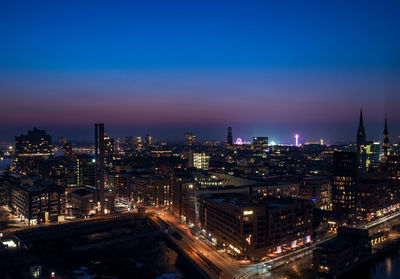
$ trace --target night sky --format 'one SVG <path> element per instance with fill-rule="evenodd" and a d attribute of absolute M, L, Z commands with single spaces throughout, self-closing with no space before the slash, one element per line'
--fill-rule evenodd
<path fill-rule="evenodd" d="M 201 139 L 225 139 L 227 124 L 232 123 L 234 138 L 239 136 L 249 140 L 254 136 L 267 136 L 278 142 L 291 142 L 294 133 L 300 133 L 302 141 L 324 139 L 329 142 L 355 139 L 360 107 L 364 109 L 367 138 L 379 141 L 381 137 L 385 112 L 387 113 L 392 141 L 400 135 L 400 1 L 153 1 L 19 1 L 11 0 L 0 3 L 0 141 L 9 140 L 35 126 L 49 131 L 53 138 L 60 136 L 78 140 L 91 140 L 93 122 L 105 122 L 107 132 L 116 137 L 143 135 L 149 133 L 160 139 L 175 140 L 183 139 L 185 131 L 192 131 Z"/>

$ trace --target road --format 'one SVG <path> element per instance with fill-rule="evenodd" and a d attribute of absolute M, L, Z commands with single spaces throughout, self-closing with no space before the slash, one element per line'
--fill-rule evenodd
<path fill-rule="evenodd" d="M 173 229 L 180 231 L 183 236 L 183 241 L 189 246 L 200 252 L 221 269 L 223 273 L 222 278 L 246 279 L 253 278 L 269 278 L 271 279 L 284 278 L 289 268 L 294 270 L 301 265 L 309 265 L 313 249 L 318 245 L 331 239 L 336 236 L 333 234 L 329 234 L 321 240 L 314 243 L 309 247 L 305 247 L 275 258 L 274 257 L 273 262 L 277 268 L 276 270 L 268 271 L 261 275 L 257 274 L 257 264 L 242 264 L 225 253 L 221 251 L 217 251 L 214 247 L 211 247 L 203 241 L 192 235 L 190 232 L 177 222 L 175 218 L 165 211 L 160 211 L 152 209 L 152 212 L 156 214 Z M 389 221 L 393 221 L 400 216 L 400 211 L 373 221 L 366 225 L 362 225 L 357 228 L 369 229 L 372 233 L 380 225 Z M 288 262 L 289 258 L 292 260 Z"/>
<path fill-rule="evenodd" d="M 193 251 L 197 252 L 204 256 L 211 262 L 217 266 L 222 272 L 222 278 L 231 279 L 238 273 L 242 272 L 242 268 L 237 261 L 226 255 L 225 253 L 218 251 L 212 247 L 211 247 L 191 234 L 189 230 L 183 229 L 181 225 L 177 223 L 176 219 L 168 213 L 161 211 L 156 215 L 169 225 L 170 229 L 180 232 L 182 236 L 181 241 L 188 247 Z M 197 262 L 200 260 L 194 256 L 197 253 L 191 253 L 191 258 Z"/>

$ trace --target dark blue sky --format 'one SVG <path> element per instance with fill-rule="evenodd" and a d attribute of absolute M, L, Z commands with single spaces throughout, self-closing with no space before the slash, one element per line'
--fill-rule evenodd
<path fill-rule="evenodd" d="M 400 135 L 400 22 L 400 1 L 83 1 L 74 1 L 2 1 L 0 12 L 0 140 L 10 140 L 16 131 L 20 133 L 34 125 L 53 131 L 53 136 L 64 135 L 70 138 L 82 139 L 92 134 L 82 132 L 94 122 L 103 121 L 116 136 L 133 135 L 148 131 L 161 138 L 176 139 L 187 130 L 193 130 L 201 138 L 224 138 L 226 125 L 232 122 L 239 136 L 249 139 L 253 136 L 265 134 L 279 141 L 289 141 L 293 133 L 298 132 L 306 139 L 353 140 L 360 106 L 364 108 L 366 116 L 367 135 L 374 139 L 380 139 L 384 114 L 388 114 L 392 138 Z"/>

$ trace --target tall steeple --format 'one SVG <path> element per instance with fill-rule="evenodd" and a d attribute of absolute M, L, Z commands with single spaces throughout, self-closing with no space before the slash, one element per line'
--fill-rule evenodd
<path fill-rule="evenodd" d="M 360 120 L 358 129 L 357 134 L 357 146 L 364 145 L 366 144 L 366 138 L 365 129 L 363 123 L 363 119 L 362 108 L 360 111 Z"/>
<path fill-rule="evenodd" d="M 389 134 L 387 126 L 387 118 L 385 114 L 385 125 L 383 133 L 382 152 L 383 160 L 386 160 L 388 155 L 390 155 L 390 149 Z"/>

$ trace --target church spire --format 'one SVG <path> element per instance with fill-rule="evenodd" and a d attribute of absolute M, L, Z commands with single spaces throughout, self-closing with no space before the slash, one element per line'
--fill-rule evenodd
<path fill-rule="evenodd" d="M 388 135 L 389 134 L 387 126 L 387 117 L 385 114 L 385 125 L 383 134 L 386 135 Z"/>
<path fill-rule="evenodd" d="M 360 120 L 358 129 L 357 134 L 357 144 L 358 146 L 366 144 L 366 139 L 365 130 L 363 122 L 363 116 L 362 109 L 361 107 L 360 114 Z"/>
<path fill-rule="evenodd" d="M 387 118 L 385 114 L 385 125 L 383 133 L 382 152 L 383 158 L 381 159 L 386 160 L 387 160 L 387 156 L 391 155 L 390 154 L 390 149 L 389 134 L 387 126 Z"/>

